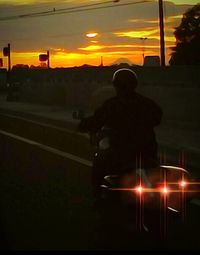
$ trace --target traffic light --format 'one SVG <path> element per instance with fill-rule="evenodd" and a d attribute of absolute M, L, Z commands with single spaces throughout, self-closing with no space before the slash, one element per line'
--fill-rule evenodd
<path fill-rule="evenodd" d="M 4 47 L 3 50 L 3 55 L 6 57 L 8 57 L 10 53 L 10 48 L 8 47 Z"/>
<path fill-rule="evenodd" d="M 49 57 L 48 54 L 41 54 L 39 55 L 39 59 L 42 63 L 43 62 L 47 61 Z"/>

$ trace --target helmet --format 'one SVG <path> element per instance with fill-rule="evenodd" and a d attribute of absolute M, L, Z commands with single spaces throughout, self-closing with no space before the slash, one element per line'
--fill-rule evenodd
<path fill-rule="evenodd" d="M 138 81 L 136 73 L 130 69 L 126 68 L 124 68 L 117 70 L 114 74 L 112 80 L 112 84 L 113 82 L 114 87 L 126 90 L 135 89 L 137 87 Z"/>

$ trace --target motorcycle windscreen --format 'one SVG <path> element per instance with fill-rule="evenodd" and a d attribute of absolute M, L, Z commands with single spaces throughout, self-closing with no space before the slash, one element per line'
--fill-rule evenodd
<path fill-rule="evenodd" d="M 189 183 L 189 173 L 183 168 L 172 166 L 161 166 L 162 178 L 163 180 L 162 185 L 163 189 L 161 189 L 160 197 L 161 201 L 163 199 L 165 202 L 164 206 L 172 210 L 179 212 L 183 212 L 185 209 L 187 198 L 188 200 L 190 186 Z"/>
<path fill-rule="evenodd" d="M 125 175 L 121 180 L 120 186 L 124 192 L 121 192 L 121 198 L 124 202 L 129 204 L 141 201 L 140 199 L 142 196 L 142 202 L 145 207 L 151 206 L 152 208 L 157 209 L 163 206 L 179 212 L 184 210 L 186 200 L 190 194 L 188 189 L 190 189 L 189 180 L 189 176 L 188 172 L 184 169 L 179 167 L 171 166 L 162 166 L 157 168 L 146 170 L 142 170 L 140 174 L 136 174 L 135 170 L 132 174 Z"/>

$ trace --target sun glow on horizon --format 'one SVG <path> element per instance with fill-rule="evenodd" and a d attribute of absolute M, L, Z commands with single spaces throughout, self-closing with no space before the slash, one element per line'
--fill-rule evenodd
<path fill-rule="evenodd" d="M 115 32 L 114 34 L 117 36 L 122 37 L 137 38 L 138 38 L 138 39 L 142 37 L 155 38 L 154 34 L 158 34 L 159 30 L 157 29 L 150 29 L 152 30 L 147 31 L 149 30 L 143 31 L 127 31 Z"/>
<path fill-rule="evenodd" d="M 27 19 L 24 25 L 22 20 L 16 21 L 19 26 L 15 24 L 15 21 L 1 22 L 2 28 L 2 36 L 0 44 L 1 48 L 5 47 L 7 43 L 11 43 L 11 65 L 22 64 L 40 66 L 39 55 L 46 52 L 38 50 L 46 48 L 50 50 L 50 63 L 51 67 L 65 67 L 80 66 L 84 64 L 95 65 L 99 65 L 101 56 L 104 56 L 104 65 L 109 65 L 119 58 L 127 58 L 134 64 L 143 65 L 143 54 L 146 56 L 160 55 L 160 46 L 159 21 L 154 12 L 147 8 L 147 14 L 145 11 L 147 6 L 141 5 L 142 9 L 141 15 L 137 13 L 133 14 L 131 9 L 131 15 L 129 10 L 120 17 L 118 23 L 113 25 L 113 18 L 116 13 L 109 15 L 108 20 L 104 23 L 103 19 L 99 19 L 99 22 L 93 22 L 91 28 L 90 18 L 98 21 L 98 12 L 95 11 L 94 16 L 86 16 L 94 13 L 88 11 L 83 20 L 81 15 L 73 21 L 72 14 L 69 15 L 73 22 L 67 22 L 64 14 L 55 19 L 49 17 L 32 19 Z M 20 9 L 28 13 L 34 11 L 33 7 L 40 12 L 41 6 L 45 10 L 51 7 L 59 8 L 61 5 L 67 8 L 87 4 L 93 2 L 101 2 L 98 0 L 39 0 L 0 0 L 0 8 L 5 4 L 8 9 L 16 15 L 20 14 Z M 174 29 L 180 22 L 185 8 L 199 2 L 195 0 L 172 0 L 165 14 L 165 36 L 166 58 L 166 65 L 170 59 L 171 49 L 175 44 L 176 40 L 173 34 Z M 185 7 L 180 7 L 176 10 L 177 7 L 171 3 L 179 4 L 186 4 Z M 7 59 L 4 57 L 4 66 L 7 66 Z M 1 15 L 7 15 L 5 11 Z M 145 41 L 140 38 L 148 38 Z M 9 38 L 12 34 L 12 40 Z M 165 1 L 166 7 L 168 2 Z"/>
<path fill-rule="evenodd" d="M 89 38 L 93 38 L 97 36 L 99 34 L 95 32 L 96 33 L 88 33 L 85 35 Z"/>
<path fill-rule="evenodd" d="M 122 58 L 126 58 L 135 64 L 139 65 L 143 65 L 143 47 L 139 40 L 138 43 L 128 44 L 109 44 L 105 45 L 97 44 L 90 45 L 83 47 L 78 48 L 76 51 L 71 51 L 64 48 L 49 48 L 50 52 L 50 64 L 52 68 L 59 67 L 67 67 L 80 66 L 86 64 L 98 66 L 99 65 L 101 56 L 104 56 L 104 65 L 110 65 L 118 59 Z M 46 52 L 37 50 L 32 52 L 17 52 L 13 51 L 11 52 L 12 62 L 12 66 L 18 64 L 32 65 L 36 66 L 40 65 L 39 55 Z M 152 56 L 159 55 L 159 41 L 157 44 L 151 43 L 149 39 L 148 45 L 146 42 L 145 49 L 145 55 Z M 167 52 L 173 45 L 168 42 L 166 45 Z M 5 58 L 4 65 L 7 65 Z"/>
<path fill-rule="evenodd" d="M 125 51 L 127 52 L 121 51 L 103 52 L 101 51 L 85 53 L 69 53 L 61 51 L 59 52 L 52 52 L 52 54 L 50 50 L 50 65 L 52 68 L 59 67 L 67 67 L 80 66 L 85 64 L 97 66 L 100 65 L 100 60 L 102 55 L 104 58 L 104 65 L 110 65 L 116 61 L 118 59 L 123 58 L 126 56 L 132 63 L 137 64 L 142 64 L 142 58 L 141 51 L 139 51 L 139 50 L 135 52 L 131 51 Z M 40 65 L 39 56 L 42 52 L 37 51 L 39 52 L 22 52 L 24 53 L 16 52 L 12 52 L 12 66 L 19 64 L 38 66 Z M 4 65 L 7 65 L 7 62 L 5 58 Z"/>

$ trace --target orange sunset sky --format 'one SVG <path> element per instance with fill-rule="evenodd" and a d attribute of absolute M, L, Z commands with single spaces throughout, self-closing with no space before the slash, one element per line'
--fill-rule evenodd
<path fill-rule="evenodd" d="M 20 64 L 39 65 L 39 54 L 44 53 L 48 50 L 50 51 L 50 63 L 51 67 L 64 67 L 79 66 L 84 64 L 99 65 L 101 57 L 103 55 L 104 65 L 110 65 L 120 58 L 128 58 L 132 63 L 141 65 L 143 62 L 143 53 L 146 55 L 159 55 L 159 30 L 158 7 L 158 0 L 154 1 L 126 0 L 101 1 L 95 0 L 48 0 L 44 1 L 24 0 L 0 0 L 0 48 L 6 47 L 9 42 L 11 45 L 12 55 L 12 65 Z M 170 57 L 171 51 L 170 47 L 174 46 L 175 40 L 173 35 L 174 27 L 179 25 L 183 14 L 186 10 L 199 2 L 195 0 L 173 0 L 169 1 L 164 1 L 165 29 L 166 65 Z M 7 59 L 3 56 L 2 49 L 0 53 L 0 58 L 3 58 L 4 67 L 7 67 Z M 77 11 L 86 8 L 91 8 L 91 10 L 83 11 Z M 140 38 L 147 38 L 145 41 Z"/>

